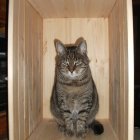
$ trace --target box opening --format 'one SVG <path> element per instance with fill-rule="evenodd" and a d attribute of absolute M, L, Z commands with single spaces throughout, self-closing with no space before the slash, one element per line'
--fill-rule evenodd
<path fill-rule="evenodd" d="M 87 43 L 88 53 L 92 75 L 96 85 L 99 95 L 99 99 L 100 107 L 97 116 L 97 120 L 100 120 L 103 124 L 105 128 L 105 132 L 100 136 L 96 136 L 90 131 L 87 137 L 87 140 L 93 139 L 110 140 L 126 140 L 128 137 L 128 131 L 126 125 L 128 125 L 128 101 L 129 100 L 128 93 L 128 70 L 128 50 L 127 45 L 128 41 L 127 30 L 127 9 L 126 0 L 109 0 L 107 1 L 101 0 L 28 0 L 18 0 L 13 4 L 16 8 L 12 11 L 13 13 L 14 21 L 12 33 L 14 34 L 13 39 L 9 44 L 13 44 L 13 50 L 8 49 L 11 55 L 9 58 L 9 66 L 13 71 L 9 71 L 9 75 L 13 72 L 13 76 L 8 78 L 14 79 L 12 83 L 9 79 L 9 98 L 13 106 L 9 106 L 9 111 L 13 110 L 10 116 L 10 130 L 14 129 L 14 133 L 10 132 L 10 137 L 17 137 L 13 140 L 26 140 L 24 139 L 34 140 L 69 139 L 58 131 L 57 127 L 50 112 L 50 98 L 54 81 L 55 67 L 55 58 L 56 54 L 54 44 L 54 39 L 59 39 L 65 44 L 69 44 L 74 43 L 79 37 L 83 37 Z"/>

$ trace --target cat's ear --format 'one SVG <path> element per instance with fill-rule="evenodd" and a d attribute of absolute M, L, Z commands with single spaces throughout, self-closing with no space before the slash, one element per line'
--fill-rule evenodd
<path fill-rule="evenodd" d="M 59 40 L 55 40 L 54 42 L 57 54 L 60 55 L 66 54 L 65 53 L 65 48 L 64 44 L 60 41 Z"/>
<path fill-rule="evenodd" d="M 85 40 L 83 40 L 79 43 L 78 47 L 78 51 L 82 54 L 86 54 L 87 52 L 87 44 Z"/>

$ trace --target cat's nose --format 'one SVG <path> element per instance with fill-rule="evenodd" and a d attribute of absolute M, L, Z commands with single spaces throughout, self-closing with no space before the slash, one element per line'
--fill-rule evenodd
<path fill-rule="evenodd" d="M 72 74 L 74 70 L 74 67 L 73 66 L 69 66 L 68 69 Z"/>
<path fill-rule="evenodd" d="M 72 69 L 69 70 L 72 74 L 74 70 Z"/>
<path fill-rule="evenodd" d="M 70 66 L 68 68 L 71 73 L 73 73 L 75 69 L 76 66 L 74 65 Z"/>
<path fill-rule="evenodd" d="M 77 121 L 78 115 L 77 111 L 73 110 L 75 111 L 72 111 L 72 118 L 74 121 L 75 123 Z"/>

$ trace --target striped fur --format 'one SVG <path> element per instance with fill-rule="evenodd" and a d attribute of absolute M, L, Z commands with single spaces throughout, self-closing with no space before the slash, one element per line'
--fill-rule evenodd
<path fill-rule="evenodd" d="M 54 85 L 51 100 L 51 111 L 57 122 L 61 131 L 62 131 L 67 135 L 71 136 L 75 135 L 78 137 L 84 137 L 90 125 L 93 124 L 97 112 L 99 107 L 98 96 L 96 87 L 92 77 L 89 65 L 89 60 L 87 56 L 87 48 L 86 43 L 83 39 L 77 46 L 76 44 L 72 45 L 68 45 L 66 46 L 59 41 L 57 40 L 55 43 L 56 50 L 57 54 L 56 59 L 56 72 Z"/>

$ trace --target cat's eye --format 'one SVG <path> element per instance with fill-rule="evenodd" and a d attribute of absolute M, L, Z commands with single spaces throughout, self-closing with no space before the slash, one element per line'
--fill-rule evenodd
<path fill-rule="evenodd" d="M 80 62 L 75 63 L 76 66 L 79 66 L 83 63 Z"/>
<path fill-rule="evenodd" d="M 63 66 L 67 66 L 67 63 L 62 63 Z"/>
<path fill-rule="evenodd" d="M 67 63 L 62 63 L 62 66 L 67 67 L 70 65 Z"/>
<path fill-rule="evenodd" d="M 74 62 L 74 65 L 78 66 L 82 64 L 81 60 L 76 58 Z"/>

